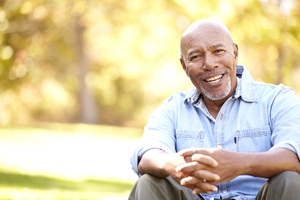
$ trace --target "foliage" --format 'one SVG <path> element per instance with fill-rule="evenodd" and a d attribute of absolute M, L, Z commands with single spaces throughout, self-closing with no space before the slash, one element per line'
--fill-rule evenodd
<path fill-rule="evenodd" d="M 227 24 L 240 48 L 239 62 L 248 67 L 256 79 L 274 83 L 283 83 L 292 87 L 299 93 L 300 89 L 298 76 L 300 69 L 300 36 L 298 31 L 300 22 L 300 3 L 296 0 L 254 0 L 244 1 L 218 0 L 204 1 L 182 0 L 154 1 L 127 0 L 123 1 L 111 0 L 64 0 L 17 0 L 11 1 L 0 1 L 0 91 L 1 103 L 0 124 L 26 124 L 34 122 L 86 122 L 84 112 L 94 119 L 89 122 L 106 124 L 142 126 L 150 113 L 164 99 L 176 90 L 184 90 L 191 86 L 188 79 L 184 74 L 179 63 L 179 41 L 181 33 L 194 20 L 205 17 L 219 18 Z"/>

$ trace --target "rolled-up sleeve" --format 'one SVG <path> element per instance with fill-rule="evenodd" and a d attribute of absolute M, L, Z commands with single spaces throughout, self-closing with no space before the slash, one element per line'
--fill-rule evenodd
<path fill-rule="evenodd" d="M 271 149 L 281 148 L 285 148 L 290 150 L 296 153 L 300 160 L 300 100 L 298 96 L 289 88 L 284 88 L 276 97 L 272 105 L 271 112 L 271 121 L 273 130 L 272 131 L 272 140 L 273 146 Z"/>
<path fill-rule="evenodd" d="M 140 175 L 138 171 L 138 164 L 140 159 L 147 150 L 154 149 L 160 149 L 168 153 L 175 152 L 175 133 L 174 122 L 175 124 L 174 116 L 175 108 L 173 104 L 173 97 L 171 97 L 167 100 L 151 114 L 147 123 L 144 130 L 143 136 L 141 140 L 135 149 L 131 157 L 130 161 L 133 169 L 136 174 Z"/>

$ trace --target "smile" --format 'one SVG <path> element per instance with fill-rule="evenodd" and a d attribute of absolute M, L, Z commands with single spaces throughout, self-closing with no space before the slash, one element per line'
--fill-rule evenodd
<path fill-rule="evenodd" d="M 224 75 L 222 74 L 223 75 L 218 75 L 204 79 L 205 82 L 210 83 L 215 83 L 221 80 Z"/>

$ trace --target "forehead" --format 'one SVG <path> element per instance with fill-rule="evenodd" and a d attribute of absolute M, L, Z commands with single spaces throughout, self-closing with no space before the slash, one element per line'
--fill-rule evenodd
<path fill-rule="evenodd" d="M 182 46 L 182 53 L 186 53 L 188 50 L 193 49 L 206 49 L 214 47 L 221 44 L 226 47 L 230 46 L 233 42 L 230 34 L 228 30 L 221 26 L 213 24 L 202 24 L 202 25 L 194 27 L 194 28 L 186 33 L 182 38 L 181 44 Z"/>
<path fill-rule="evenodd" d="M 224 48 L 228 48 L 230 44 L 229 42 L 224 35 L 220 34 L 212 33 L 210 34 L 196 34 L 188 36 L 185 41 L 183 45 L 184 48 L 182 49 L 186 52 L 183 53 L 187 53 L 192 52 L 197 50 L 200 51 L 210 50 L 223 47 Z"/>

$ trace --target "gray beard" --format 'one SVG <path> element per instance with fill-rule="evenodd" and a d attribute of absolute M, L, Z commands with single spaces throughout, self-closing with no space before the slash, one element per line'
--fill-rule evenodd
<path fill-rule="evenodd" d="M 213 101 L 219 100 L 223 99 L 228 96 L 231 90 L 231 81 L 230 76 L 226 76 L 228 77 L 226 81 L 226 86 L 225 90 L 222 91 L 218 93 L 210 93 L 210 92 L 206 90 L 201 86 L 200 87 L 203 95 L 205 96 L 209 99 Z"/>

